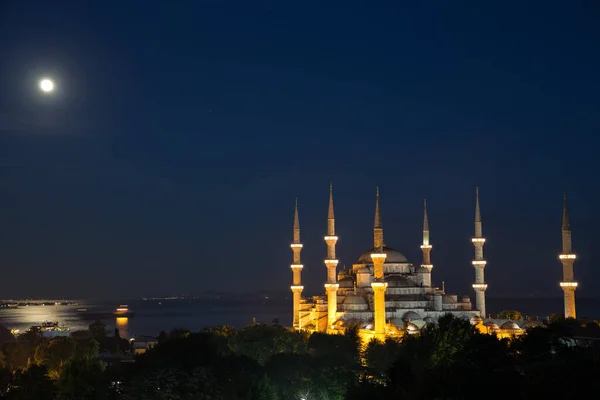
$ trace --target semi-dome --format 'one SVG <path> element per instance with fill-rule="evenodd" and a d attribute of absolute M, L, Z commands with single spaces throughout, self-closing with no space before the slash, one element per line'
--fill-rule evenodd
<path fill-rule="evenodd" d="M 353 288 L 354 286 L 354 280 L 352 277 L 348 276 L 346 276 L 338 281 L 339 287 L 342 288 Z"/>
<path fill-rule="evenodd" d="M 390 287 L 411 287 L 416 286 L 414 282 L 413 282 L 408 278 L 405 276 L 396 274 L 394 275 L 388 275 L 385 279 L 388 283 Z"/>
<path fill-rule="evenodd" d="M 421 318 L 421 316 L 417 313 L 413 311 L 409 311 L 405 313 L 402 318 L 403 321 L 407 322 L 415 320 L 420 320 Z"/>
<path fill-rule="evenodd" d="M 435 320 L 431 317 L 426 317 L 422 320 L 424 320 L 424 322 L 429 323 L 435 323 Z"/>
<path fill-rule="evenodd" d="M 515 322 L 511 321 L 507 321 L 501 325 L 501 329 L 514 330 L 519 330 L 520 328 Z"/>
<path fill-rule="evenodd" d="M 384 263 L 409 263 L 408 259 L 401 253 L 391 248 L 384 246 L 382 250 L 387 256 Z M 373 248 L 359 257 L 358 262 L 360 264 L 372 264 L 371 253 L 377 253 L 380 251 Z"/>
<path fill-rule="evenodd" d="M 343 304 L 347 305 L 351 304 L 356 305 L 367 305 L 367 300 L 366 302 L 365 298 L 360 295 L 354 294 L 347 294 L 344 299 Z"/>

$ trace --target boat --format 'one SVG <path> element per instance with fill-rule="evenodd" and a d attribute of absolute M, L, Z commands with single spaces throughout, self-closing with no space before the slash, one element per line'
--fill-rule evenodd
<path fill-rule="evenodd" d="M 127 305 L 120 305 L 113 314 L 117 317 L 133 317 L 133 312 L 129 310 Z"/>
<path fill-rule="evenodd" d="M 114 310 L 116 311 L 103 311 L 90 309 L 89 312 L 87 308 L 81 308 L 77 310 L 80 315 L 80 318 L 90 320 L 103 320 L 110 319 L 116 317 L 121 317 L 132 318 L 135 313 L 128 309 L 128 305 L 121 305 Z"/>
<path fill-rule="evenodd" d="M 50 338 L 60 336 L 68 336 L 69 334 L 70 328 L 65 326 L 60 326 L 58 322 L 49 321 L 45 321 L 40 325 L 35 325 L 30 328 L 30 330 L 35 330 L 41 332 L 42 336 Z"/>

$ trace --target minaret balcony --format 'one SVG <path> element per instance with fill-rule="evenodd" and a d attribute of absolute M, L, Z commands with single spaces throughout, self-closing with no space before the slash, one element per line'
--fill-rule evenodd
<path fill-rule="evenodd" d="M 476 237 L 471 239 L 473 243 L 485 243 L 486 239 L 484 238 L 478 238 Z"/>
<path fill-rule="evenodd" d="M 422 264 L 421 267 L 429 270 L 430 272 L 433 269 L 433 265 L 431 264 Z"/>
<path fill-rule="evenodd" d="M 298 243 L 293 243 L 289 246 L 293 249 L 296 248 L 302 248 L 303 246 L 302 244 Z"/>
<path fill-rule="evenodd" d="M 487 284 L 483 283 L 476 283 L 472 284 L 473 289 L 477 291 L 485 291 L 487 288 Z"/>
<path fill-rule="evenodd" d="M 325 236 L 324 239 L 326 242 L 329 241 L 337 241 L 338 239 L 338 237 L 336 236 Z"/>
<path fill-rule="evenodd" d="M 291 264 L 291 268 L 293 269 L 297 269 L 302 270 L 303 268 L 303 264 Z"/>
<path fill-rule="evenodd" d="M 328 259 L 324 260 L 324 262 L 327 268 L 331 267 L 336 267 L 338 265 L 339 261 L 340 260 L 334 259 Z"/>
<path fill-rule="evenodd" d="M 290 287 L 293 293 L 294 292 L 301 292 L 304 288 L 304 286 L 298 285 L 294 285 Z"/>
<path fill-rule="evenodd" d="M 572 281 L 562 281 L 564 282 L 560 282 L 560 287 L 564 289 L 573 289 L 573 290 L 578 287 L 578 282 Z"/>
<path fill-rule="evenodd" d="M 374 290 L 377 288 L 383 288 L 383 289 L 387 288 L 388 285 L 387 282 L 373 282 L 372 281 L 371 286 Z"/>
<path fill-rule="evenodd" d="M 560 254 L 559 257 L 560 260 L 574 260 L 576 259 L 576 255 L 574 254 Z"/>
<path fill-rule="evenodd" d="M 370 256 L 373 261 L 375 261 L 377 259 L 381 259 L 385 260 L 387 258 L 387 254 L 385 253 L 372 253 Z"/>
<path fill-rule="evenodd" d="M 432 245 L 428 244 L 424 244 L 419 247 L 422 249 L 431 249 L 432 247 Z"/>
<path fill-rule="evenodd" d="M 325 287 L 327 291 L 332 290 L 337 290 L 339 288 L 339 284 L 335 283 L 328 283 L 324 284 L 324 288 Z"/>
<path fill-rule="evenodd" d="M 485 266 L 487 262 L 484 260 L 473 260 L 472 263 L 473 266 L 476 267 L 485 267 Z"/>

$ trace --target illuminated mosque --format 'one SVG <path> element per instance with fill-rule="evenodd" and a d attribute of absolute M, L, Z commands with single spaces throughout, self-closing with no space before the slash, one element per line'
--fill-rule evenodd
<path fill-rule="evenodd" d="M 475 292 L 475 305 L 469 297 L 446 293 L 445 288 L 433 287 L 431 276 L 434 266 L 431 260 L 431 245 L 426 201 L 424 205 L 422 243 L 422 264 L 414 265 L 400 252 L 388 246 L 384 241 L 384 234 L 380 209 L 379 192 L 377 188 L 373 232 L 373 247 L 361 255 L 349 270 L 345 268 L 338 271 L 338 261 L 335 248 L 338 238 L 335 232 L 334 206 L 332 188 L 330 184 L 326 242 L 327 256 L 324 262 L 327 271 L 324 295 L 308 298 L 302 297 L 303 288 L 300 274 L 304 267 L 301 260 L 302 248 L 298 207 L 296 202 L 293 226 L 293 263 L 291 267 L 293 274 L 293 327 L 297 329 L 333 333 L 343 332 L 347 326 L 358 325 L 361 337 L 383 339 L 389 335 L 400 335 L 404 332 L 416 333 L 428 323 L 435 323 L 439 317 L 448 313 L 468 320 L 482 331 L 495 333 L 504 336 L 521 334 L 527 325 L 536 325 L 535 321 L 515 321 L 486 318 L 485 294 L 487 287 L 484 277 L 486 262 L 483 256 L 483 248 L 486 240 L 483 236 L 478 189 L 476 190 L 474 235 L 471 239 L 475 252 L 472 264 L 475 271 L 475 278 L 472 286 Z M 571 250 L 571 237 L 565 197 L 563 211 L 563 251 L 559 258 L 563 265 L 563 281 L 560 285 L 564 292 L 566 317 L 575 317 L 575 307 L 574 292 L 578 284 L 573 280 L 573 263 L 575 256 Z"/>

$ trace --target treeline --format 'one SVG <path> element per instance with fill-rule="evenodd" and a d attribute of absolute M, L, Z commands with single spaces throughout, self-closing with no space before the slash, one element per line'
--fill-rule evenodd
<path fill-rule="evenodd" d="M 100 352 L 116 354 L 129 351 L 129 341 L 118 336 L 118 332 L 110 337 L 103 322 L 95 322 L 90 325 L 88 330 L 73 332 L 71 337 L 44 338 L 40 330 L 33 328 L 16 338 L 5 328 L 0 328 L 0 398 L 24 400 L 33 399 L 47 400 L 60 399 L 116 399 L 113 381 L 115 370 L 107 370 L 107 364 L 99 359 Z"/>
<path fill-rule="evenodd" d="M 543 398 L 575 398 L 588 393 L 600 371 L 600 347 L 589 337 L 598 336 L 600 328 L 594 322 L 583 328 L 575 321 L 556 320 L 545 327 L 534 328 L 512 341 L 481 333 L 467 321 L 448 315 L 439 319 L 439 325 L 427 325 L 420 334 L 362 345 L 356 329 L 349 328 L 343 336 L 291 331 L 279 325 L 252 325 L 239 330 L 224 326 L 194 333 L 181 329 L 161 334 L 157 346 L 136 358 L 135 363 L 107 366 L 96 359 L 101 337 L 75 340 L 72 346 L 65 346 L 66 338 L 58 338 L 39 343 L 30 362 L 21 369 L 2 368 L 0 397 L 16 399 L 223 400 L 235 399 L 256 400 L 418 399 Z"/>

